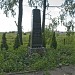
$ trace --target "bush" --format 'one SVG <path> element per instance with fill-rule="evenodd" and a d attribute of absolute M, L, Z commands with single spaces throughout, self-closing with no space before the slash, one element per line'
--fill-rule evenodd
<path fill-rule="evenodd" d="M 25 63 L 29 60 L 25 58 L 27 58 L 27 48 L 26 50 L 25 46 L 20 46 L 18 49 L 14 50 L 12 49 L 14 48 L 9 49 L 6 51 L 7 50 L 0 51 L 0 72 L 12 72 L 17 71 L 15 72 L 22 71 L 29 69 L 26 67 L 29 66 Z"/>
<path fill-rule="evenodd" d="M 1 45 L 1 50 L 6 49 L 4 50 L 8 50 L 8 46 L 6 40 L 6 33 L 3 33 Z"/>
<path fill-rule="evenodd" d="M 57 43 L 55 35 L 55 32 L 53 32 L 53 34 L 51 44 L 51 48 L 52 48 L 56 49 L 57 47 Z"/>
<path fill-rule="evenodd" d="M 20 45 L 19 35 L 17 33 L 16 39 L 15 37 L 15 42 L 13 47 L 15 48 L 13 49 L 17 49 Z"/>
<path fill-rule="evenodd" d="M 33 70 L 44 70 L 48 68 L 48 67 L 47 63 L 48 65 L 47 58 L 44 57 L 46 56 L 42 56 L 42 57 L 37 53 L 32 54 L 35 56 L 32 56 L 31 61 L 30 60 L 31 64 L 30 65 Z"/>
<path fill-rule="evenodd" d="M 15 35 L 13 34 L 12 36 L 12 32 L 10 36 L 10 34 L 7 34 L 7 40 L 9 41 L 7 41 L 9 48 L 8 50 L 0 50 L 0 72 L 13 72 L 24 71 L 28 70 L 26 71 L 39 70 L 46 70 L 53 69 L 61 65 L 60 64 L 63 66 L 64 65 L 71 64 L 75 65 L 75 38 L 74 38 L 75 36 L 70 35 L 69 37 L 65 35 L 66 36 L 62 35 L 62 34 L 57 37 L 58 47 L 54 49 L 53 50 L 54 46 L 54 44 L 51 49 L 50 46 L 50 45 L 47 46 L 46 51 L 41 57 L 40 54 L 36 53 L 34 53 L 31 55 L 28 54 L 28 49 L 27 45 L 29 40 L 28 39 L 29 34 L 25 36 L 24 34 L 23 37 L 24 45 L 19 46 L 21 47 L 17 46 L 19 47 L 14 49 L 16 50 L 13 49 L 13 44 L 14 40 L 13 42 Z M 51 40 L 50 36 L 46 37 L 47 40 L 46 41 L 48 45 L 50 42 Z M 65 41 L 65 46 L 63 43 L 63 38 L 67 39 Z M 18 45 L 18 43 L 19 41 L 16 39 L 15 40 Z M 55 40 L 56 40 L 55 33 L 53 39 L 55 36 Z M 47 41 L 48 40 L 50 39 L 50 41 Z M 18 37 L 19 36 L 15 37 L 18 38 Z M 12 38 L 13 36 L 13 40 Z M 51 36 L 52 38 L 52 35 Z"/>

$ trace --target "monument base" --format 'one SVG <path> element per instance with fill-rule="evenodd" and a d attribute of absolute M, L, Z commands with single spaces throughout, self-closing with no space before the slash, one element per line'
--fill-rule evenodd
<path fill-rule="evenodd" d="M 30 54 L 37 53 L 41 55 L 43 55 L 45 52 L 45 48 L 43 47 L 34 48 L 28 47 L 29 53 Z"/>

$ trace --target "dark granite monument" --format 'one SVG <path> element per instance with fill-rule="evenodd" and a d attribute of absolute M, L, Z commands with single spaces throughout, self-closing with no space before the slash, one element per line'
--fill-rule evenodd
<path fill-rule="evenodd" d="M 42 47 L 42 40 L 41 27 L 41 17 L 40 10 L 38 9 L 33 9 L 32 14 L 32 28 L 31 37 L 30 46 L 31 48 L 35 48 Z"/>
<path fill-rule="evenodd" d="M 43 49 L 42 44 L 42 38 L 41 25 L 41 17 L 40 10 L 38 9 L 33 9 L 32 14 L 32 28 L 31 32 L 30 45 L 30 49 L 32 52 L 37 50 L 38 51 L 39 50 L 40 52 L 40 48 L 42 50 Z"/>

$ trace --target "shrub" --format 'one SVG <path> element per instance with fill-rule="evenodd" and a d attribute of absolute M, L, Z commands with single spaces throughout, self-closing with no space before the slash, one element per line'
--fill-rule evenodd
<path fill-rule="evenodd" d="M 3 33 L 1 45 L 1 50 L 6 49 L 4 50 L 8 50 L 8 46 L 6 40 L 6 33 Z"/>
<path fill-rule="evenodd" d="M 47 69 L 48 65 L 47 63 L 48 63 L 46 58 L 43 57 L 45 56 L 41 57 L 38 53 L 34 53 L 31 58 L 31 64 L 30 65 L 33 70 L 43 70 Z"/>
<path fill-rule="evenodd" d="M 57 47 L 57 43 L 55 35 L 55 32 L 53 32 L 53 34 L 51 44 L 51 48 L 52 48 L 56 49 Z"/>
<path fill-rule="evenodd" d="M 18 48 L 20 45 L 19 35 L 17 33 L 16 39 L 15 37 L 15 42 L 13 48 L 14 46 L 14 49 Z"/>

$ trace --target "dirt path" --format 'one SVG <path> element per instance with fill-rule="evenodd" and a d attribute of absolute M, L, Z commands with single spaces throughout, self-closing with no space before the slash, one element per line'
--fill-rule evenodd
<path fill-rule="evenodd" d="M 22 73 L 24 72 L 20 73 L 22 72 L 18 73 L 9 73 L 4 75 L 75 75 L 75 66 L 69 65 L 71 66 L 66 66 L 59 68 L 54 69 L 56 70 L 43 71 L 34 72 L 26 73 Z"/>

